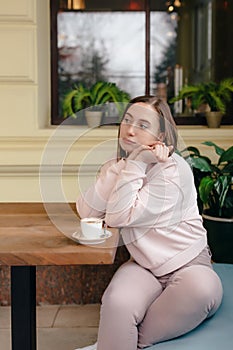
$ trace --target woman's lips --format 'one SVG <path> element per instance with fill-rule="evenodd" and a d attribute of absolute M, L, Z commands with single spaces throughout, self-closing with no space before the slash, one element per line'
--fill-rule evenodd
<path fill-rule="evenodd" d="M 124 143 L 131 145 L 135 145 L 137 143 L 129 139 L 124 138 L 122 139 Z"/>

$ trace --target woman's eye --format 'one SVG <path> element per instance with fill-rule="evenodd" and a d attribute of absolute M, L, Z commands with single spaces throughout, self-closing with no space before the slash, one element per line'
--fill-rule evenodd
<path fill-rule="evenodd" d="M 125 123 L 129 124 L 131 122 L 129 118 L 125 117 L 127 118 L 124 118 L 123 122 L 124 120 L 124 124 Z"/>
<path fill-rule="evenodd" d="M 143 123 L 141 123 L 140 126 L 141 129 L 147 129 L 148 127 L 148 125 Z"/>

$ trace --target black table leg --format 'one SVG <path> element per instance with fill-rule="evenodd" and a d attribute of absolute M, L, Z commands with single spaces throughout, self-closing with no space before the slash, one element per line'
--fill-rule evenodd
<path fill-rule="evenodd" d="M 12 266 L 11 269 L 11 324 L 12 350 L 36 350 L 36 266 Z"/>

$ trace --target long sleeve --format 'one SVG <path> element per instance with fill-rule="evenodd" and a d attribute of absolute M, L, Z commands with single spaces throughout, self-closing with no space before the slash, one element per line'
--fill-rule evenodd
<path fill-rule="evenodd" d="M 173 221 L 175 223 L 180 220 L 180 211 L 176 209 L 177 203 L 181 203 L 178 199 L 182 194 L 178 179 L 180 179 L 175 172 L 173 161 L 155 164 L 152 172 L 146 172 L 147 164 L 140 162 L 127 160 L 124 168 L 118 176 L 114 187 L 108 198 L 105 220 L 109 226 L 120 227 L 149 227 L 165 225 Z"/>
<path fill-rule="evenodd" d="M 199 214 L 196 199 L 196 192 L 191 170 L 186 161 L 174 153 L 165 163 L 158 163 L 149 166 L 142 162 L 128 159 L 105 165 L 101 170 L 100 175 L 96 181 L 77 201 L 77 208 L 81 217 L 88 217 L 92 216 L 104 218 L 107 224 L 112 227 L 120 227 L 123 240 L 132 257 L 142 266 L 152 270 L 155 275 L 162 275 L 177 269 L 194 258 L 203 250 L 207 243 L 206 232 L 202 224 L 202 220 Z"/>
<path fill-rule="evenodd" d="M 96 181 L 85 193 L 81 194 L 76 203 L 77 210 L 81 218 L 82 217 L 99 217 L 104 218 L 106 210 L 108 199 L 109 201 L 109 196 L 114 186 L 121 171 L 125 167 L 125 162 L 123 159 L 118 162 L 116 160 L 112 160 L 108 162 L 101 168 L 100 173 Z"/>

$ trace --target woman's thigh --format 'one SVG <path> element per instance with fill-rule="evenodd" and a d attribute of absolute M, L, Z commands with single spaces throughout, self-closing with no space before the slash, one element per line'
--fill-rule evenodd
<path fill-rule="evenodd" d="M 176 337 L 188 332 L 196 327 L 205 319 L 213 315 L 216 311 L 221 303 L 222 297 L 222 287 L 220 279 L 212 269 L 206 266 L 198 265 L 194 265 L 180 269 L 174 273 L 168 282 L 167 286 L 158 298 L 151 304 L 143 321 L 140 327 L 139 348 L 141 348 L 166 340 Z"/>
<path fill-rule="evenodd" d="M 122 311 L 125 317 L 127 312 L 134 315 L 137 322 L 140 322 L 144 316 L 146 311 L 151 304 L 162 292 L 162 286 L 153 274 L 136 263 L 132 261 L 128 261 L 119 268 L 113 277 L 102 298 L 102 304 L 109 308 L 113 308 L 120 313 Z"/>

